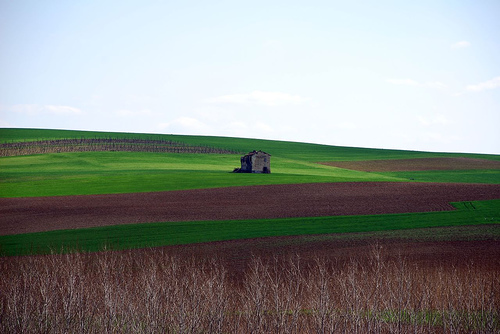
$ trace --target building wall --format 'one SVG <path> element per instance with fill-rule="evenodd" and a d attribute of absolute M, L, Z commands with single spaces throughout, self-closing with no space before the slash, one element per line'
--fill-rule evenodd
<path fill-rule="evenodd" d="M 252 172 L 252 156 L 246 155 L 242 157 L 241 158 L 241 172 L 248 172 L 248 173 Z"/>
<path fill-rule="evenodd" d="M 252 172 L 257 173 L 265 173 L 263 172 L 269 173 L 270 171 L 270 156 L 266 154 L 259 153 L 252 155 Z"/>
<path fill-rule="evenodd" d="M 241 165 L 240 172 L 253 173 L 270 173 L 270 155 L 266 153 L 260 152 L 255 152 L 255 151 L 251 153 L 242 157 L 241 158 Z"/>

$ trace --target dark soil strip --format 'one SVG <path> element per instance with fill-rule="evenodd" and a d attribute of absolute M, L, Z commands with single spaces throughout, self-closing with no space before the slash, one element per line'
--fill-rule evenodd
<path fill-rule="evenodd" d="M 145 193 L 25 198 L 0 198 L 0 235 L 123 224 L 152 222 L 278 218 L 399 213 L 453 210 L 449 202 L 495 199 L 500 199 L 500 185 L 470 184 L 397 183 L 375 182 L 371 183 L 334 183 L 255 186 Z"/>
<path fill-rule="evenodd" d="M 462 158 L 420 158 L 416 159 L 384 160 L 352 161 L 343 161 L 321 162 L 319 163 L 325 165 L 342 168 L 370 172 L 385 172 L 408 171 L 444 170 L 466 170 L 489 169 L 500 169 L 500 161 L 482 159 Z"/>
<path fill-rule="evenodd" d="M 500 269 L 500 239 L 498 235 L 499 225 L 488 225 L 486 226 L 468 226 L 435 228 L 389 232 L 361 233 L 314 236 L 293 236 L 224 241 L 216 242 L 162 247 L 167 253 L 180 258 L 190 258 L 205 259 L 216 258 L 222 261 L 231 271 L 240 272 L 244 271 L 251 259 L 256 257 L 272 261 L 277 257 L 283 257 L 300 258 L 302 263 L 312 263 L 319 258 L 332 261 L 336 263 L 348 262 L 354 259 L 360 260 L 372 256 L 373 247 L 379 247 L 386 260 L 398 261 L 398 258 L 405 258 L 420 266 L 434 266 L 457 267 L 468 265 L 472 262 L 476 265 Z"/>

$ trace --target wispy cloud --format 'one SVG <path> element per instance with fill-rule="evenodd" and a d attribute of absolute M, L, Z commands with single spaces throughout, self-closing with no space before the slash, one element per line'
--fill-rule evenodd
<path fill-rule="evenodd" d="M 171 121 L 158 124 L 158 128 L 162 130 L 167 130 L 173 133 L 192 133 L 203 134 L 207 133 L 210 129 L 208 125 L 195 118 L 189 117 L 180 117 Z"/>
<path fill-rule="evenodd" d="M 115 115 L 124 117 L 141 116 L 148 116 L 153 115 L 153 112 L 151 110 L 147 109 L 137 110 L 137 111 L 125 109 L 121 109 L 116 111 L 115 110 Z"/>
<path fill-rule="evenodd" d="M 460 140 L 460 137 L 456 135 L 451 135 L 435 132 L 425 132 L 427 133 L 423 133 L 419 134 L 418 139 L 419 141 L 440 144 L 448 144 L 456 142 Z"/>
<path fill-rule="evenodd" d="M 444 115 L 440 114 L 436 114 L 435 116 L 429 117 L 417 116 L 418 121 L 423 125 L 425 126 L 436 125 L 445 125 L 450 123 L 450 122 Z"/>
<path fill-rule="evenodd" d="M 406 78 L 408 79 L 387 79 L 386 82 L 396 85 L 409 86 L 420 87 L 424 87 L 436 89 L 442 89 L 447 88 L 447 85 L 443 83 L 438 81 L 421 83 L 415 80 Z"/>
<path fill-rule="evenodd" d="M 426 86 L 430 88 L 438 89 L 442 89 L 447 88 L 447 85 L 441 82 L 438 81 L 434 82 L 428 82 L 423 85 Z"/>
<path fill-rule="evenodd" d="M 211 103 L 221 103 L 244 104 L 256 104 L 270 106 L 276 106 L 290 104 L 296 104 L 303 103 L 309 99 L 302 97 L 298 95 L 293 95 L 281 92 L 272 92 L 258 91 L 254 91 L 246 94 L 239 94 L 225 95 L 212 98 L 207 100 L 206 102 Z"/>
<path fill-rule="evenodd" d="M 389 83 L 397 85 L 412 86 L 420 86 L 420 85 L 417 81 L 410 79 L 387 79 L 386 81 Z"/>
<path fill-rule="evenodd" d="M 467 48 L 471 46 L 471 43 L 467 41 L 460 41 L 451 45 L 451 48 L 454 49 L 460 49 Z"/>
<path fill-rule="evenodd" d="M 79 114 L 83 112 L 80 109 L 68 106 L 56 105 L 46 105 L 42 107 L 42 110 L 46 111 L 50 113 L 59 114 Z"/>
<path fill-rule="evenodd" d="M 481 92 L 479 91 L 494 89 L 500 87 L 500 76 L 487 81 L 479 83 L 475 85 L 467 85 L 466 90 L 473 92 Z"/>
<path fill-rule="evenodd" d="M 79 109 L 74 107 L 61 105 L 47 105 L 25 104 L 15 105 L 9 108 L 7 108 L 14 112 L 25 113 L 30 115 L 45 114 L 43 113 L 54 114 L 82 114 L 82 111 Z"/>

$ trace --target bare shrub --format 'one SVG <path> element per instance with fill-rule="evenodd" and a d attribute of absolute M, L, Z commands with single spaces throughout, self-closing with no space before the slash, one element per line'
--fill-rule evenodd
<path fill-rule="evenodd" d="M 384 255 L 382 247 L 375 245 L 370 254 L 353 254 L 348 262 L 319 256 L 312 260 L 303 260 L 298 256 L 254 257 L 239 275 L 229 275 L 227 265 L 219 259 L 201 258 L 171 254 L 161 248 L 129 251 L 73 254 L 0 258 L 0 333 L 280 333 L 408 333 L 492 333 L 500 331 L 500 278 L 498 266 L 485 267 L 470 263 L 463 265 L 418 266 L 402 256 Z"/>

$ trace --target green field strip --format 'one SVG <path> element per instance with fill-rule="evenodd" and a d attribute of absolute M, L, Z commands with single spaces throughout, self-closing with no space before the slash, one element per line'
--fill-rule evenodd
<path fill-rule="evenodd" d="M 407 181 L 406 179 L 358 171 L 343 169 L 277 157 L 272 159 L 272 173 L 264 175 L 231 173 L 239 164 L 240 155 L 191 154 L 126 152 L 85 152 L 83 153 L 64 153 L 0 158 L 0 197 L 31 197 L 146 192 L 256 185 L 309 183 L 340 182 L 393 181 Z"/>
<path fill-rule="evenodd" d="M 103 249 L 128 249 L 242 239 L 279 236 L 313 235 L 403 230 L 436 227 L 494 224 L 500 224 L 500 199 L 497 200 L 452 203 L 458 210 L 435 212 L 356 216 L 311 217 L 303 218 L 218 221 L 174 222 L 135 224 L 67 230 L 0 236 L 0 255 L 41 254 L 71 250 L 86 251 L 99 251 Z"/>
<path fill-rule="evenodd" d="M 335 177 L 299 175 L 275 174 L 263 177 L 252 175 L 239 176 L 235 177 L 213 172 L 198 172 L 170 171 L 168 172 L 150 172 L 146 174 L 119 172 L 98 173 L 90 175 L 61 175 L 24 177 L 16 180 L 4 179 L 0 181 L 0 197 L 32 197 L 55 196 L 108 194 L 149 192 L 183 190 L 243 186 L 285 184 L 316 183 L 347 182 L 406 181 L 401 179 L 386 178 L 378 179 L 370 178 L 364 179 L 341 176 Z"/>
<path fill-rule="evenodd" d="M 435 171 L 416 171 L 394 172 L 377 172 L 377 174 L 386 176 L 420 182 L 453 183 L 475 183 L 496 184 L 500 184 L 500 170 L 496 169 L 492 170 L 457 170 Z"/>

